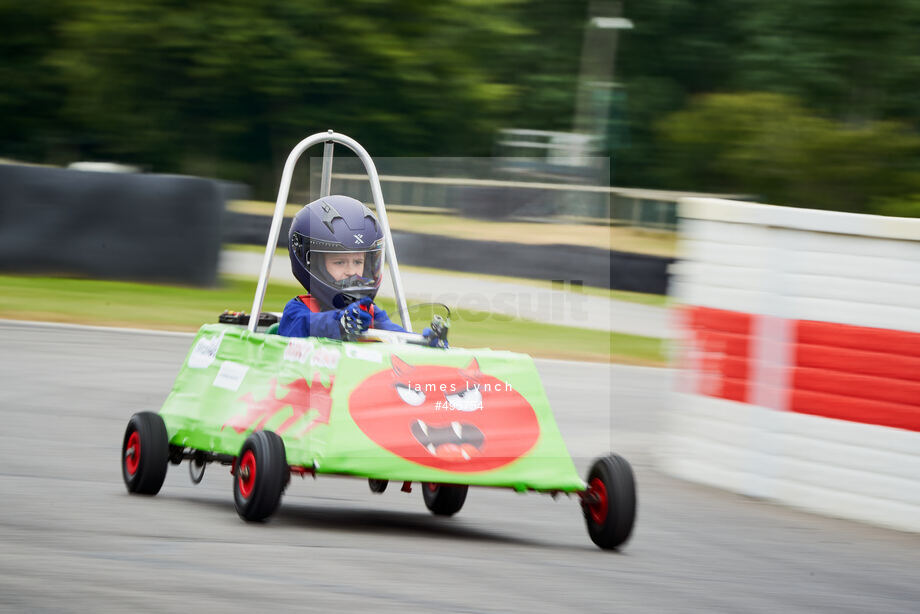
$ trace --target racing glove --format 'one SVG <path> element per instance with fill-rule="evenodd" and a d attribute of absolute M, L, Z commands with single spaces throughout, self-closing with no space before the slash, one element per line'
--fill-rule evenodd
<path fill-rule="evenodd" d="M 355 301 L 341 311 L 340 324 L 343 333 L 343 337 L 350 339 L 354 339 L 357 335 L 368 330 L 372 322 L 373 317 L 372 314 L 373 302 L 370 297 L 364 297 L 359 301 Z"/>
<path fill-rule="evenodd" d="M 427 340 L 429 347 L 438 348 L 449 348 L 447 340 L 447 331 L 449 327 L 449 321 L 445 320 L 439 316 L 435 316 L 430 326 L 423 329 L 422 334 Z"/>

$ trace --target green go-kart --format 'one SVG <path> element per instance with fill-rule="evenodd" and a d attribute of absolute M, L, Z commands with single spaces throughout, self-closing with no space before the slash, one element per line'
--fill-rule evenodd
<path fill-rule="evenodd" d="M 168 465 L 188 461 L 193 482 L 199 483 L 209 462 L 231 466 L 235 507 L 246 521 L 265 521 L 275 512 L 292 475 L 336 475 L 366 478 L 372 491 L 383 492 L 391 481 L 407 492 L 418 483 L 426 505 L 433 514 L 451 516 L 462 508 L 470 486 L 506 487 L 512 490 L 575 495 L 580 499 L 591 540 L 603 549 L 619 548 L 630 536 L 635 518 L 636 498 L 634 477 L 628 461 L 614 454 L 595 460 L 585 481 L 579 477 L 558 429 L 532 359 L 525 355 L 487 349 L 433 348 L 421 334 L 370 330 L 352 342 L 318 338 L 288 338 L 275 334 L 271 316 L 224 318 L 225 323 L 205 324 L 198 332 L 169 396 L 159 412 L 140 412 L 131 417 L 124 435 L 121 458 L 123 478 L 130 493 L 155 495 L 163 485 Z M 363 161 L 369 177 L 374 204 L 386 241 L 386 256 L 404 329 L 412 331 L 376 169 L 366 151 L 350 137 L 331 132 L 313 135 L 300 142 L 287 159 L 251 313 L 260 314 L 295 164 L 305 149 L 322 142 L 325 146 L 322 185 L 323 196 L 329 193 L 334 143 L 348 147 Z"/>

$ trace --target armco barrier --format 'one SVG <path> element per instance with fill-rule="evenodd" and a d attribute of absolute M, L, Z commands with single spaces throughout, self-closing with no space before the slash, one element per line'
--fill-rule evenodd
<path fill-rule="evenodd" d="M 680 306 L 675 309 L 679 373 L 661 453 L 664 467 L 676 476 L 830 515 L 865 521 L 906 531 L 920 531 L 920 220 L 808 210 L 707 199 L 686 199 L 680 204 L 680 260 L 672 269 L 672 294 Z"/>
<path fill-rule="evenodd" d="M 215 284 L 219 254 L 223 200 L 215 181 L 192 177 L 83 171 L 54 168 L 0 165 L 0 270 L 25 273 L 74 274 L 100 278 L 161 281 L 206 285 Z"/>

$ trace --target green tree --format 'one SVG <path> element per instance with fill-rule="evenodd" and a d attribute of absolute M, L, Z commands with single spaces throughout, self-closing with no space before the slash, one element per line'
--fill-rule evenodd
<path fill-rule="evenodd" d="M 917 32 L 920 27 L 920 3 L 916 0 L 778 0 L 768 3 L 747 0 L 738 26 L 745 43 L 738 51 L 737 70 L 730 84 L 733 89 L 777 92 L 795 96 L 825 115 L 854 124 L 876 120 L 896 118 L 916 123 L 920 118 L 916 100 L 920 74 L 920 48 L 916 43 Z"/>
<path fill-rule="evenodd" d="M 674 171 L 673 182 L 696 190 L 746 194 L 776 204 L 862 212 L 874 212 L 877 198 L 889 198 L 920 191 L 920 138 L 905 126 L 894 122 L 869 122 L 856 127 L 814 116 L 792 98 L 776 94 L 756 93 L 752 94 L 716 94 L 697 98 L 687 109 L 673 114 L 659 123 L 660 134 L 669 156 L 663 162 Z"/>
<path fill-rule="evenodd" d="M 354 136 L 377 155 L 488 153 L 496 127 L 501 124 L 516 87 L 500 78 L 509 72 L 500 55 L 528 32 L 513 20 L 513 2 L 474 0 L 380 2 L 376 0 L 345 0 L 333 3 L 307 3 L 290 0 L 263 3 L 202 1 L 190 4 L 153 0 L 122 3 L 109 0 L 71 0 L 80 6 L 61 27 L 63 42 L 50 57 L 68 85 L 63 114 L 86 135 L 76 139 L 94 143 L 91 153 L 147 164 L 153 168 L 202 172 L 259 181 L 245 172 L 251 167 L 261 170 L 263 183 L 272 184 L 285 154 L 302 136 L 329 126 Z"/>
<path fill-rule="evenodd" d="M 628 99 L 629 143 L 625 150 L 614 152 L 620 183 L 681 189 L 689 186 L 675 181 L 693 174 L 664 166 L 676 163 L 654 126 L 665 116 L 687 107 L 696 95 L 733 92 L 768 92 L 787 95 L 801 101 L 818 116 L 857 127 L 881 120 L 901 121 L 901 131 L 915 131 L 920 124 L 920 107 L 916 103 L 920 81 L 920 48 L 916 43 L 916 33 L 920 27 L 920 0 L 778 0 L 772 3 L 755 0 L 645 0 L 625 3 L 625 13 L 636 27 L 624 36 L 618 58 L 620 80 L 625 84 Z M 756 186 L 741 190 L 749 193 L 761 189 Z"/>
<path fill-rule="evenodd" d="M 63 81 L 55 66 L 48 61 L 48 50 L 62 45 L 57 26 L 67 16 L 67 9 L 52 1 L 42 0 L 26 3 L 0 0 L 0 147 L 0 156 L 42 159 L 45 151 L 53 149 L 66 131 L 65 126 L 61 125 L 58 108 L 66 92 Z"/>
<path fill-rule="evenodd" d="M 624 85 L 626 98 L 625 111 L 628 133 L 627 142 L 612 142 L 613 165 L 617 184 L 680 188 L 678 184 L 669 184 L 670 173 L 661 167 L 664 153 L 654 126 L 663 117 L 684 108 L 692 97 L 701 94 L 726 90 L 737 72 L 737 58 L 744 43 L 740 26 L 745 8 L 743 0 L 627 0 L 624 4 L 624 14 L 635 26 L 621 35 L 617 53 L 616 80 Z"/>

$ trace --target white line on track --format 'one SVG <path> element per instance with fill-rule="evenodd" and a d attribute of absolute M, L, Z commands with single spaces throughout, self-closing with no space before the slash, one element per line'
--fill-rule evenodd
<path fill-rule="evenodd" d="M 87 325 L 81 324 L 37 321 L 5 319 L 0 319 L 0 325 L 12 325 L 35 326 L 54 328 L 94 330 L 100 331 L 157 335 L 189 337 L 194 337 L 196 333 L 189 332 L 175 331 L 109 326 Z"/>

